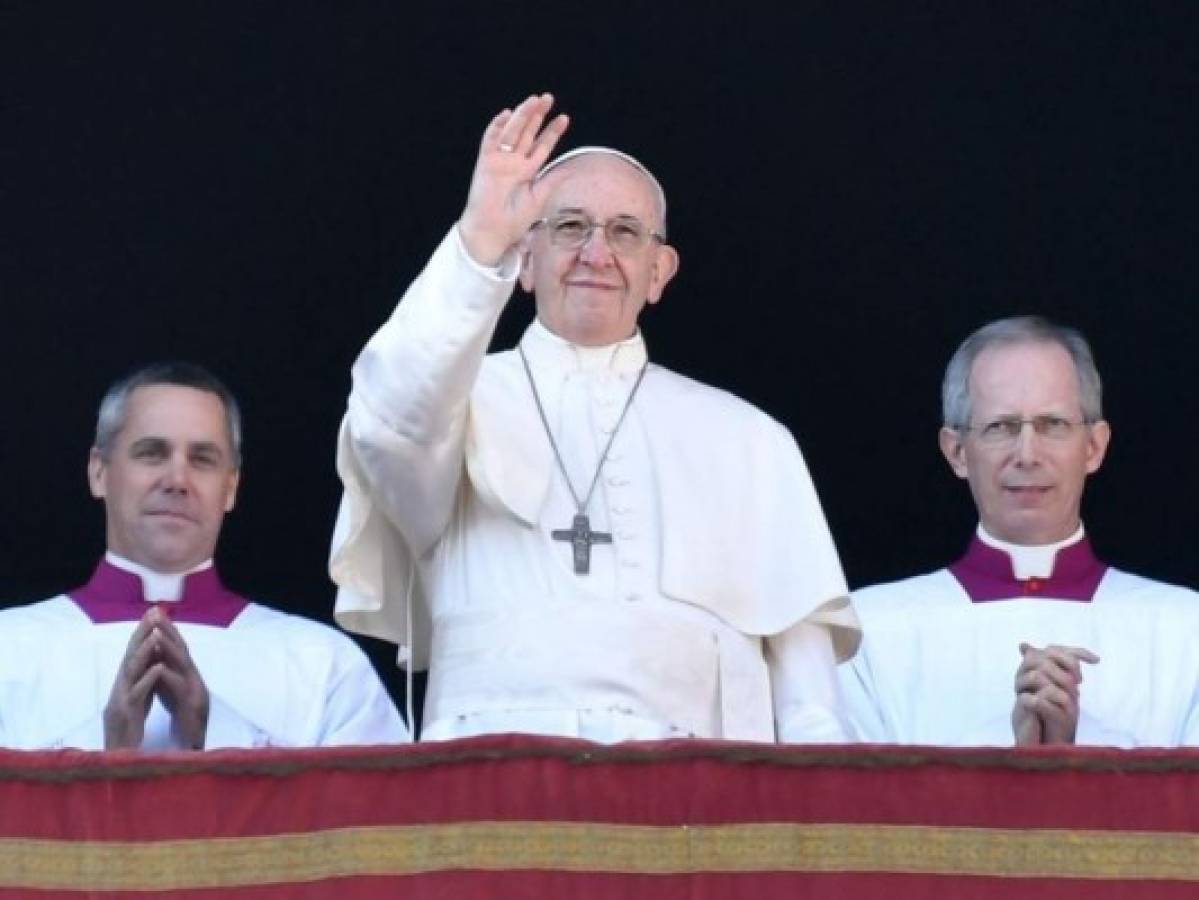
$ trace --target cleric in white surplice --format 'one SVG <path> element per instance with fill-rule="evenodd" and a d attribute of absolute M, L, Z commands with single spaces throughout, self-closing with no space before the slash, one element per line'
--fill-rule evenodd
<path fill-rule="evenodd" d="M 1078 332 L 1031 316 L 993 322 L 968 337 L 951 360 L 944 379 L 941 448 L 955 474 L 969 482 L 981 523 L 964 556 L 944 570 L 854 592 L 865 635 L 858 656 L 839 668 L 852 715 L 864 741 L 937 745 L 1098 744 L 1124 747 L 1199 744 L 1199 594 L 1113 569 L 1095 556 L 1080 520 L 1080 505 L 1086 478 L 1102 465 L 1111 430 L 1102 416 L 1100 379 L 1088 344 Z"/>
<path fill-rule="evenodd" d="M 57 597 L 0 612 L 0 746 L 21 749 L 204 749 L 224 747 L 341 745 L 407 741 L 407 729 L 365 655 L 346 635 L 322 624 L 248 601 L 223 586 L 211 561 L 224 516 L 233 506 L 241 470 L 241 423 L 236 401 L 222 383 L 204 369 L 183 362 L 149 366 L 114 384 L 102 402 L 87 471 L 92 493 L 105 502 L 107 551 L 88 583 Z"/>
<path fill-rule="evenodd" d="M 837 555 L 803 459 L 786 428 L 742 400 L 652 364 L 637 319 L 677 271 L 678 254 L 665 240 L 665 199 L 657 179 L 627 154 L 604 148 L 578 148 L 542 168 L 567 123 L 564 116 L 545 121 L 552 100 L 545 94 L 497 115 L 484 134 L 465 212 L 358 361 L 337 461 L 346 490 L 333 543 L 331 573 L 340 586 L 336 613 L 343 626 L 397 642 L 404 666 L 431 666 L 422 737 L 439 738 L 515 731 L 610 741 L 696 736 L 765 741 L 845 741 L 834 663 L 856 645 L 857 629 Z M 515 350 L 485 355 L 493 330 L 518 280 L 536 299 L 537 317 Z"/>

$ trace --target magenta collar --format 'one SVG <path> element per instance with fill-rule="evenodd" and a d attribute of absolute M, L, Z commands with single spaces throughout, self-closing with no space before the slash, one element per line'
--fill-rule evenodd
<path fill-rule="evenodd" d="M 88 583 L 67 594 L 95 624 L 139 620 L 148 610 L 148 601 L 143 596 L 143 583 L 140 576 L 121 569 L 102 559 Z M 161 603 L 174 621 L 222 627 L 228 627 L 250 601 L 227 590 L 221 582 L 213 566 L 184 577 L 182 598 L 178 601 Z"/>
<path fill-rule="evenodd" d="M 956 577 L 973 602 L 1042 597 L 1057 600 L 1091 601 L 1108 566 L 1095 556 L 1089 541 L 1085 536 L 1075 544 L 1057 551 L 1052 574 L 1047 578 L 1016 579 L 1009 554 L 983 543 L 976 535 L 972 540 L 964 556 L 949 567 L 949 571 Z"/>

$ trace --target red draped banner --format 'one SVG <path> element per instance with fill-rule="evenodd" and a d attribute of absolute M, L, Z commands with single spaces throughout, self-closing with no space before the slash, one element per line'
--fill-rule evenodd
<path fill-rule="evenodd" d="M 807 748 L 678 741 L 601 747 L 572 741 L 501 736 L 415 746 L 158 755 L 0 751 L 0 898 L 322 898 L 658 898 L 662 900 L 838 898 L 1149 898 L 1199 898 L 1199 751 L 951 750 L 867 746 Z"/>

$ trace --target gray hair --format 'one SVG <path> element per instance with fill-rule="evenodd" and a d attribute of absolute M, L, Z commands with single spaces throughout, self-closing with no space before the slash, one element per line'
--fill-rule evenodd
<path fill-rule="evenodd" d="M 1032 343 L 1046 343 L 1059 345 L 1071 356 L 1078 380 L 1080 402 L 1084 420 L 1091 424 L 1102 419 L 1102 384 L 1089 344 L 1080 332 L 1073 328 L 1057 325 L 1042 317 L 1029 315 L 996 320 L 978 329 L 960 345 L 947 366 L 942 387 L 942 412 L 944 425 L 959 431 L 969 425 L 971 414 L 969 379 L 974 363 L 983 351 L 996 346 Z"/>
<path fill-rule="evenodd" d="M 659 231 L 664 238 L 667 234 L 667 206 L 665 193 L 660 182 L 646 166 L 631 155 L 619 150 L 599 145 L 592 145 L 578 147 L 564 153 L 544 165 L 534 179 L 539 180 L 549 172 L 567 162 L 581 156 L 591 154 L 602 154 L 616 157 L 633 167 L 648 179 L 654 190 L 659 210 Z"/>
<path fill-rule="evenodd" d="M 112 384 L 101 400 L 97 421 L 94 446 L 104 460 L 108 460 L 117 436 L 126 424 L 129 402 L 133 392 L 139 388 L 157 385 L 171 385 L 191 388 L 216 395 L 220 400 L 224 409 L 229 441 L 232 451 L 234 468 L 240 468 L 242 459 L 242 427 L 240 409 L 234 396 L 218 378 L 205 368 L 189 362 L 171 361 L 149 365 L 130 374 Z"/>

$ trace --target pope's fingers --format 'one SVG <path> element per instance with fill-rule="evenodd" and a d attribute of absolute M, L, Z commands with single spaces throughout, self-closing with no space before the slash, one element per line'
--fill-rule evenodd
<path fill-rule="evenodd" d="M 543 123 L 552 105 L 552 98 L 547 95 L 543 95 L 530 105 L 524 117 L 520 122 L 520 132 L 515 136 L 514 147 L 514 152 L 526 156 L 538 137 Z"/>
<path fill-rule="evenodd" d="M 531 144 L 529 151 L 529 158 L 534 167 L 539 170 L 545 164 L 558 142 L 564 134 L 569 126 L 570 120 L 568 114 L 560 113 L 540 130 Z"/>
<path fill-rule="evenodd" d="M 526 154 L 536 138 L 542 123 L 553 103 L 553 96 L 548 94 L 531 95 L 515 108 L 510 118 L 501 130 L 500 139 L 500 149 L 512 148 L 506 152 L 514 152 L 522 155 Z"/>
<path fill-rule="evenodd" d="M 488 150 L 497 146 L 501 141 L 501 135 L 505 126 L 512 116 L 512 110 L 505 108 L 493 118 L 484 131 L 483 137 L 481 142 L 483 150 Z"/>
<path fill-rule="evenodd" d="M 510 153 L 515 150 L 524 126 L 527 105 L 534 100 L 536 96 L 530 96 L 512 109 L 506 108 L 495 116 L 485 132 L 482 149 L 484 152 L 495 151 Z"/>

